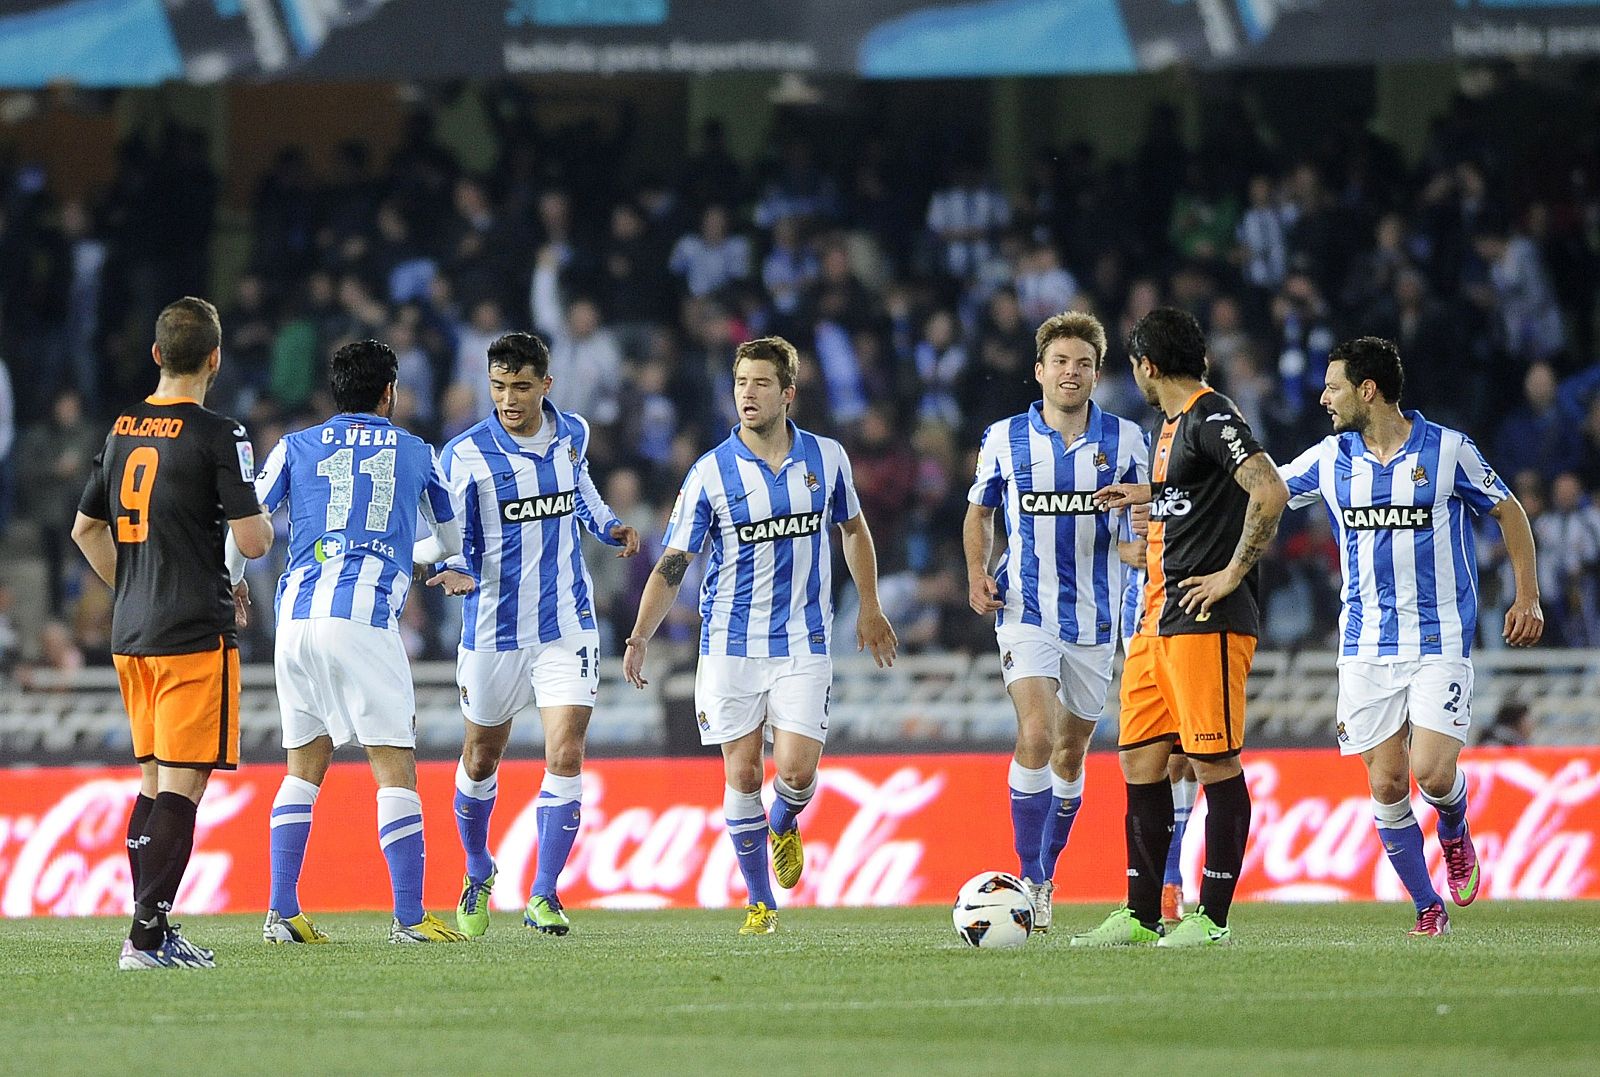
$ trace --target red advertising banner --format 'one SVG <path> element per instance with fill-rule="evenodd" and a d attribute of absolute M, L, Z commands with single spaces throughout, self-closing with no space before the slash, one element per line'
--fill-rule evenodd
<path fill-rule="evenodd" d="M 1003 755 L 909 755 L 825 758 L 819 793 L 803 818 L 808 866 L 799 888 L 779 899 L 790 905 L 880 905 L 948 902 L 962 881 L 983 869 L 1014 869 Z M 722 768 L 716 759 L 591 760 L 586 766 L 582 829 L 560 884 L 570 906 L 648 908 L 741 905 L 745 894 L 722 818 Z M 1401 888 L 1380 851 L 1360 765 L 1326 751 L 1262 751 L 1246 756 L 1255 818 L 1239 896 L 1259 900 L 1399 900 Z M 115 914 L 130 908 L 124 825 L 138 782 L 128 769 L 21 768 L 0 772 L 0 914 L 7 916 Z M 1466 758 L 1472 822 L 1489 898 L 1597 898 L 1600 892 L 1600 748 L 1476 750 Z M 282 771 L 254 766 L 238 773 L 216 774 L 199 812 L 196 850 L 177 902 L 181 912 L 261 912 L 268 895 L 268 815 Z M 349 762 L 331 770 L 318 803 L 300 893 L 312 912 L 386 908 L 389 900 L 386 868 L 376 843 L 375 798 L 368 768 Z M 1090 758 L 1086 800 L 1057 876 L 1062 900 L 1117 901 L 1124 894 L 1123 794 L 1115 757 L 1098 753 Z M 504 764 L 491 839 L 500 874 L 493 900 L 500 909 L 521 907 L 538 858 L 534 803 L 543 765 L 524 761 Z M 419 766 L 429 857 L 426 902 L 442 912 L 455 903 L 464 863 L 452 822 L 453 763 Z M 1193 894 L 1203 853 L 1203 796 L 1184 844 L 1184 873 Z M 1431 864 L 1443 878 L 1429 807 L 1417 797 Z"/>

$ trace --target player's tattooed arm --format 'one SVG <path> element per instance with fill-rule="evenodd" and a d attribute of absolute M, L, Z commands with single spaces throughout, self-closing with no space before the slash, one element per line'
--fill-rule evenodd
<path fill-rule="evenodd" d="M 675 587 L 681 585 L 686 573 L 690 559 L 687 554 L 671 550 L 667 550 L 658 561 L 655 571 L 660 575 L 671 585 Z"/>
<path fill-rule="evenodd" d="M 693 555 L 685 551 L 668 548 L 659 559 L 645 586 L 632 632 L 626 640 L 623 664 L 624 680 L 638 688 L 643 688 L 648 682 L 644 675 L 645 658 L 650 640 L 671 609 Z"/>
<path fill-rule="evenodd" d="M 1240 539 L 1231 561 L 1241 579 L 1264 555 L 1276 534 L 1281 517 L 1289 498 L 1288 489 L 1277 467 L 1266 453 L 1256 453 L 1241 464 L 1235 473 L 1235 480 L 1250 495 Z"/>

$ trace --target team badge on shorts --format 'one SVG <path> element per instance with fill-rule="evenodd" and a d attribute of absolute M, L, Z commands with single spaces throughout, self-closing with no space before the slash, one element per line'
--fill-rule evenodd
<path fill-rule="evenodd" d="M 1413 470 L 1411 476 L 1412 483 L 1416 485 L 1424 485 L 1428 484 L 1428 479 L 1426 471 L 1422 465 L 1418 465 Z"/>
<path fill-rule="evenodd" d="M 462 685 L 460 688 L 460 697 L 463 705 L 469 705 L 469 694 L 466 686 Z"/>
<path fill-rule="evenodd" d="M 1003 653 L 1002 662 L 1003 669 L 1008 670 L 1012 669 L 1014 664 L 1013 653 L 1009 650 Z"/>
<path fill-rule="evenodd" d="M 1109 461 L 1106 453 L 1102 451 L 1096 453 L 1094 457 L 1094 464 L 1097 470 L 1105 471 L 1110 469 Z"/>
<path fill-rule="evenodd" d="M 1337 738 L 1340 743 L 1348 743 L 1348 735 L 1345 725 L 1342 721 L 1337 723 L 1336 730 Z"/>
<path fill-rule="evenodd" d="M 697 721 L 702 730 L 709 731 L 709 722 L 707 714 L 704 710 L 697 713 Z"/>

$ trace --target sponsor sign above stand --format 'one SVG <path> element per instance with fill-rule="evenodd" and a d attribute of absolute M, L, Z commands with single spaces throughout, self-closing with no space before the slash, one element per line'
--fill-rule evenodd
<path fill-rule="evenodd" d="M 729 3 L 719 0 L 296 0 L 0 0 L 0 86 L 39 86 L 61 79 L 92 85 L 145 85 L 176 79 L 207 83 L 231 79 L 400 79 L 516 75 L 700 75 L 724 72 L 794 72 L 891 78 L 1132 73 L 1182 63 L 1204 68 L 1312 65 L 1520 56 L 1558 59 L 1600 55 L 1600 0 L 966 0 L 812 0 L 796 3 Z"/>
<path fill-rule="evenodd" d="M 1004 755 L 968 755 L 825 758 L 818 796 L 802 818 L 808 864 L 798 889 L 778 896 L 784 905 L 947 904 L 962 882 L 980 870 L 1014 870 Z M 595 760 L 586 764 L 582 827 L 559 888 L 567 905 L 616 908 L 727 907 L 744 903 L 744 891 L 722 816 L 720 760 Z M 1254 801 L 1254 826 L 1239 887 L 1244 900 L 1405 900 L 1374 832 L 1369 799 L 1359 765 L 1328 750 L 1250 752 L 1245 763 Z M 1484 868 L 1486 899 L 1600 898 L 1600 748 L 1473 750 L 1466 756 L 1473 833 Z M 7 916 L 120 914 L 130 910 L 124 826 L 138 784 L 131 767 L 113 770 L 13 769 L 0 784 L 0 912 Z M 263 912 L 269 888 L 268 817 L 281 770 L 254 767 L 215 775 L 199 812 L 196 848 L 177 903 L 181 913 Z M 331 770 L 318 801 L 301 893 L 305 908 L 315 912 L 386 908 L 389 900 L 386 870 L 377 846 L 373 786 L 365 765 L 344 762 Z M 1123 786 L 1114 756 L 1096 752 L 1089 759 L 1086 799 L 1060 870 L 1062 901 L 1117 902 L 1124 896 Z M 507 911 L 521 907 L 534 876 L 537 856 L 536 800 L 542 765 L 521 760 L 503 764 L 490 844 L 500 870 L 494 905 Z M 418 769 L 426 821 L 428 907 L 446 912 L 457 900 L 463 862 L 451 815 L 454 763 L 423 763 Z M 1202 796 L 1181 857 L 1191 898 L 1198 888 L 1206 802 Z M 1432 811 L 1419 797 L 1413 806 L 1425 829 L 1429 862 L 1444 885 Z"/>

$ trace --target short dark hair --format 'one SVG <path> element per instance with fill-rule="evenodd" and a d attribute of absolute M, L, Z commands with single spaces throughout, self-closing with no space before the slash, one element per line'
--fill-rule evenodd
<path fill-rule="evenodd" d="M 1207 369 L 1207 348 L 1204 334 L 1197 319 L 1186 311 L 1170 307 L 1158 307 L 1140 318 L 1129 333 L 1127 344 L 1128 353 L 1133 360 L 1146 359 L 1163 375 L 1204 379 Z"/>
<path fill-rule="evenodd" d="M 796 384 L 798 377 L 798 353 L 794 346 L 782 337 L 773 335 L 744 342 L 737 347 L 732 368 L 736 374 L 740 362 L 747 360 L 768 362 L 774 366 L 781 389 L 789 389 Z"/>
<path fill-rule="evenodd" d="M 539 336 L 524 332 L 512 332 L 499 336 L 488 348 L 488 366 L 492 370 L 498 367 L 508 373 L 515 373 L 526 367 L 531 367 L 536 377 L 541 379 L 548 376 L 550 357 L 548 346 Z"/>
<path fill-rule="evenodd" d="M 330 363 L 330 382 L 336 408 L 341 412 L 375 412 L 385 389 L 397 382 L 398 362 L 396 354 L 387 344 L 370 339 L 345 344 L 335 352 Z"/>
<path fill-rule="evenodd" d="M 162 370 L 180 376 L 196 374 L 212 353 L 220 347 L 221 339 L 220 319 L 216 307 L 204 299 L 186 296 L 171 303 L 160 312 L 155 326 L 155 342 L 160 354 Z"/>
<path fill-rule="evenodd" d="M 1357 387 L 1369 379 L 1374 383 L 1380 395 L 1389 403 L 1399 403 L 1404 387 L 1404 374 L 1397 346 L 1389 340 L 1375 336 L 1364 336 L 1338 344 L 1330 354 L 1329 362 L 1344 362 L 1346 378 Z"/>

